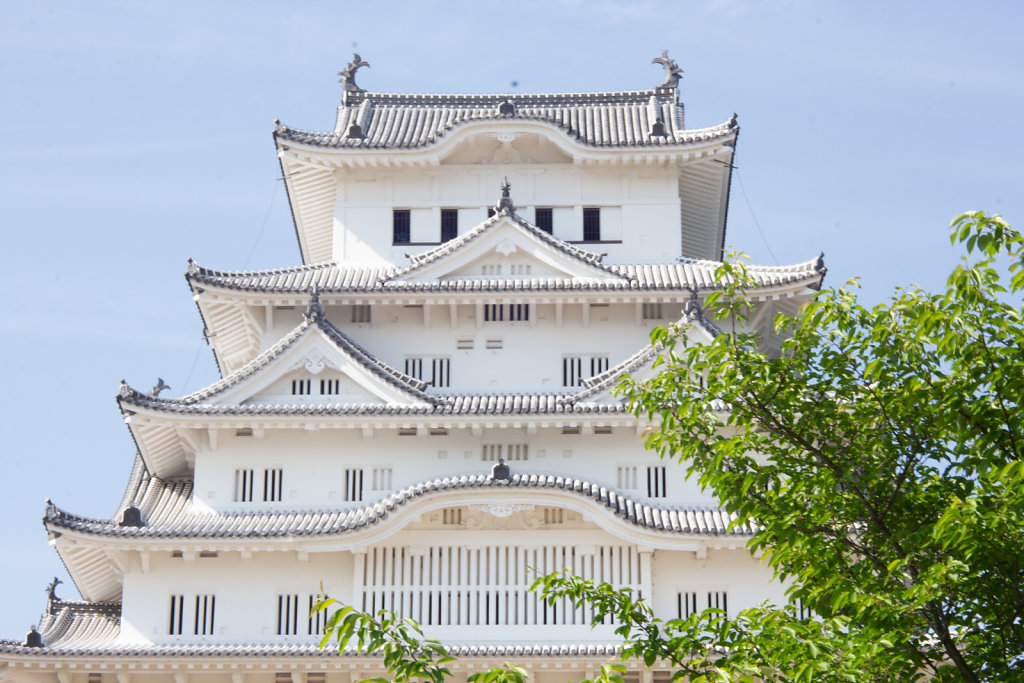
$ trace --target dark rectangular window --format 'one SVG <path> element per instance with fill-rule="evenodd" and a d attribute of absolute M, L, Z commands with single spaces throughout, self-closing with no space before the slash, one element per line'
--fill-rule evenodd
<path fill-rule="evenodd" d="M 550 234 L 553 233 L 553 208 L 535 208 L 535 223 L 538 228 Z"/>
<path fill-rule="evenodd" d="M 432 358 L 410 357 L 405 359 L 405 374 L 424 381 L 430 386 L 437 387 L 450 387 L 450 362 L 448 358 L 440 357 Z"/>
<path fill-rule="evenodd" d="M 647 486 L 648 496 L 653 498 L 658 497 L 667 497 L 666 484 L 666 466 L 651 466 L 647 468 Z"/>
<path fill-rule="evenodd" d="M 583 241 L 601 241 L 600 216 L 600 208 L 583 208 Z"/>
<path fill-rule="evenodd" d="M 169 635 L 181 635 L 183 623 L 184 595 L 172 595 L 170 601 L 170 614 Z"/>
<path fill-rule="evenodd" d="M 585 378 L 595 376 L 607 370 L 609 366 L 608 356 L 565 356 L 563 360 L 563 386 L 570 387 L 582 386 Z"/>
<path fill-rule="evenodd" d="M 194 635 L 211 635 L 214 633 L 215 595 L 196 595 L 195 602 L 194 627 L 193 632 Z"/>
<path fill-rule="evenodd" d="M 280 467 L 273 469 L 264 469 L 264 494 L 263 498 L 264 502 L 282 502 L 283 471 Z"/>
<path fill-rule="evenodd" d="M 235 469 L 235 491 L 234 502 L 253 502 L 253 478 L 254 473 L 253 469 Z"/>
<path fill-rule="evenodd" d="M 727 593 L 726 591 L 709 591 L 707 594 L 707 605 L 709 609 L 713 608 L 718 609 L 727 614 L 728 614 Z"/>
<path fill-rule="evenodd" d="M 411 215 L 409 210 L 405 209 L 395 209 L 393 212 L 393 244 L 408 244 L 411 240 Z"/>
<path fill-rule="evenodd" d="M 529 304 L 484 304 L 484 318 L 485 322 L 500 322 L 504 321 L 519 322 L 529 321 Z"/>
<path fill-rule="evenodd" d="M 445 242 L 454 239 L 458 233 L 458 209 L 441 209 L 441 242 Z"/>
<path fill-rule="evenodd" d="M 299 598 L 298 594 L 286 594 L 277 596 L 277 635 L 296 635 L 298 631 Z"/>
<path fill-rule="evenodd" d="M 683 619 L 687 618 L 700 611 L 697 605 L 697 591 L 687 591 L 677 593 L 677 606 L 678 618 Z"/>
<path fill-rule="evenodd" d="M 331 613 L 336 610 L 330 609 L 313 612 L 313 607 L 318 603 L 327 598 L 323 595 L 310 595 L 308 599 L 308 607 L 307 614 L 309 615 L 307 627 L 307 631 L 308 635 L 322 635 L 323 630 L 327 620 Z M 314 672 L 307 675 L 307 683 L 314 683 Z M 323 683 L 323 679 L 319 682 Z"/>
<path fill-rule="evenodd" d="M 363 500 L 363 469 L 345 469 L 345 500 L 349 502 L 357 502 Z"/>

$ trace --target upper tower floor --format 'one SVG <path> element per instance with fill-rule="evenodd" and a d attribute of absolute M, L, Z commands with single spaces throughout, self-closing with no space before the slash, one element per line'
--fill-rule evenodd
<path fill-rule="evenodd" d="M 487 218 L 498 187 L 506 179 L 513 185 L 520 214 L 559 239 L 607 253 L 606 263 L 667 263 L 681 257 L 719 260 L 723 246 L 732 162 L 739 129 L 734 116 L 717 127 L 687 130 L 678 96 L 679 67 L 664 54 L 653 61 L 665 67 L 665 82 L 648 90 L 593 93 L 454 95 L 417 95 L 367 92 L 355 85 L 355 71 L 366 63 L 357 58 L 343 72 L 344 95 L 332 131 L 305 131 L 278 124 L 274 133 L 304 264 L 334 260 L 343 264 L 403 263 L 406 255 L 427 249 L 468 231 Z"/>

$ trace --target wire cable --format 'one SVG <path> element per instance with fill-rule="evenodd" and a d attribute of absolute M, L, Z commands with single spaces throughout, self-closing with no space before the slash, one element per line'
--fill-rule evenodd
<path fill-rule="evenodd" d="M 776 266 L 780 265 L 779 261 L 772 249 L 760 224 L 753 209 L 745 189 L 738 167 L 733 167 L 736 172 L 736 177 L 739 182 L 739 185 L 745 201 L 754 223 L 768 252 Z"/>

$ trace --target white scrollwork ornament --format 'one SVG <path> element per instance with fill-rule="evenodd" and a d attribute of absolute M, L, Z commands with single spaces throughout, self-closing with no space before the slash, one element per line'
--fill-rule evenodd
<path fill-rule="evenodd" d="M 506 257 L 517 250 L 517 248 L 514 242 L 510 239 L 505 239 L 498 243 L 495 248 L 496 252 Z"/>
<path fill-rule="evenodd" d="M 475 510 L 479 510 L 487 513 L 495 517 L 504 518 L 508 517 L 515 513 L 523 511 L 533 510 L 535 505 L 513 504 L 487 504 L 485 505 L 475 505 L 469 506 Z"/>
<path fill-rule="evenodd" d="M 315 375 L 321 372 L 327 365 L 327 359 L 321 352 L 311 352 L 304 360 L 304 366 L 310 373 Z"/>

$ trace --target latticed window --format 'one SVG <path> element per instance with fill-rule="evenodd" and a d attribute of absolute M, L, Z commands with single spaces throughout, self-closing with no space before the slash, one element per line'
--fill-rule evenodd
<path fill-rule="evenodd" d="M 395 209 L 393 212 L 393 244 L 408 244 L 411 240 L 411 212 L 407 209 Z"/>
<path fill-rule="evenodd" d="M 603 355 L 593 356 L 567 356 L 563 358 L 563 386 L 570 387 L 582 386 L 585 378 L 597 375 L 607 370 L 609 366 L 608 357 Z"/>
<path fill-rule="evenodd" d="M 553 233 L 553 209 L 539 207 L 535 209 L 535 223 L 538 228 L 550 234 Z"/>
<path fill-rule="evenodd" d="M 571 566 L 578 575 L 632 589 L 640 595 L 643 584 L 640 554 L 632 545 L 609 545 L 585 547 L 549 545 L 534 546 L 488 545 L 473 547 L 450 545 L 419 548 L 380 546 L 356 557 L 357 569 L 363 576 L 364 591 L 356 606 L 373 614 L 382 608 L 394 611 L 402 618 L 409 617 L 426 626 L 530 625 L 534 626 L 589 625 L 593 615 L 584 607 L 575 608 L 567 599 L 549 605 L 528 589 L 535 573 L 546 574 Z"/>
<path fill-rule="evenodd" d="M 441 209 L 441 241 L 444 242 L 454 239 L 458 233 L 458 209 Z"/>
<path fill-rule="evenodd" d="M 522 322 L 529 321 L 530 317 L 530 308 L 529 304 L 486 304 L 484 307 L 484 322 L 501 322 L 505 321 L 514 322 Z"/>
<path fill-rule="evenodd" d="M 663 316 L 661 303 L 642 303 L 642 316 L 644 320 L 650 320 L 661 319 Z"/>
<path fill-rule="evenodd" d="M 405 359 L 405 373 L 410 376 L 425 381 L 429 387 L 450 387 L 450 359 L 446 357 L 410 357 Z"/>
<path fill-rule="evenodd" d="M 235 479 L 234 502 L 253 502 L 253 481 L 254 469 L 235 469 Z"/>
<path fill-rule="evenodd" d="M 185 595 L 174 595 L 170 596 L 169 624 L 168 635 L 182 635 L 189 632 L 193 635 L 213 635 L 215 626 L 215 609 L 216 605 L 215 596 L 211 594 L 199 594 L 188 600 Z"/>
<path fill-rule="evenodd" d="M 345 501 L 356 502 L 363 500 L 363 477 L 364 473 L 362 469 L 345 469 Z"/>
<path fill-rule="evenodd" d="M 292 380 L 291 387 L 291 391 L 292 395 L 310 395 L 312 392 L 312 383 L 310 379 L 298 379 L 296 380 Z"/>
<path fill-rule="evenodd" d="M 463 522 L 462 508 L 446 508 L 442 510 L 442 523 L 445 525 L 461 525 Z"/>
<path fill-rule="evenodd" d="M 370 305 L 364 304 L 353 305 L 351 311 L 351 323 L 370 323 L 372 319 L 372 310 Z"/>
<path fill-rule="evenodd" d="M 667 497 L 666 482 L 666 466 L 649 466 L 647 469 L 647 495 L 650 497 Z"/>
<path fill-rule="evenodd" d="M 277 596 L 277 608 L 276 631 L 277 635 L 298 635 L 299 594 L 286 594 Z"/>
<path fill-rule="evenodd" d="M 481 457 L 482 461 L 495 462 L 501 459 L 508 461 L 523 461 L 528 460 L 528 448 L 527 444 L 484 444 L 482 447 Z"/>
<path fill-rule="evenodd" d="M 638 468 L 635 466 L 619 466 L 617 469 L 617 486 L 621 489 L 637 489 L 637 476 Z"/>
<path fill-rule="evenodd" d="M 374 468 L 372 471 L 372 489 L 376 491 L 387 491 L 392 489 L 392 468 L 387 468 Z"/>
<path fill-rule="evenodd" d="M 583 208 L 583 241 L 601 241 L 601 235 L 600 208 Z"/>
<path fill-rule="evenodd" d="M 727 591 L 684 591 L 677 594 L 677 610 L 679 618 L 686 618 L 705 609 L 716 608 L 728 614 L 728 600 Z"/>
<path fill-rule="evenodd" d="M 283 498 L 283 470 L 280 468 L 270 468 L 264 470 L 264 493 L 263 498 L 264 502 L 280 502 Z"/>

